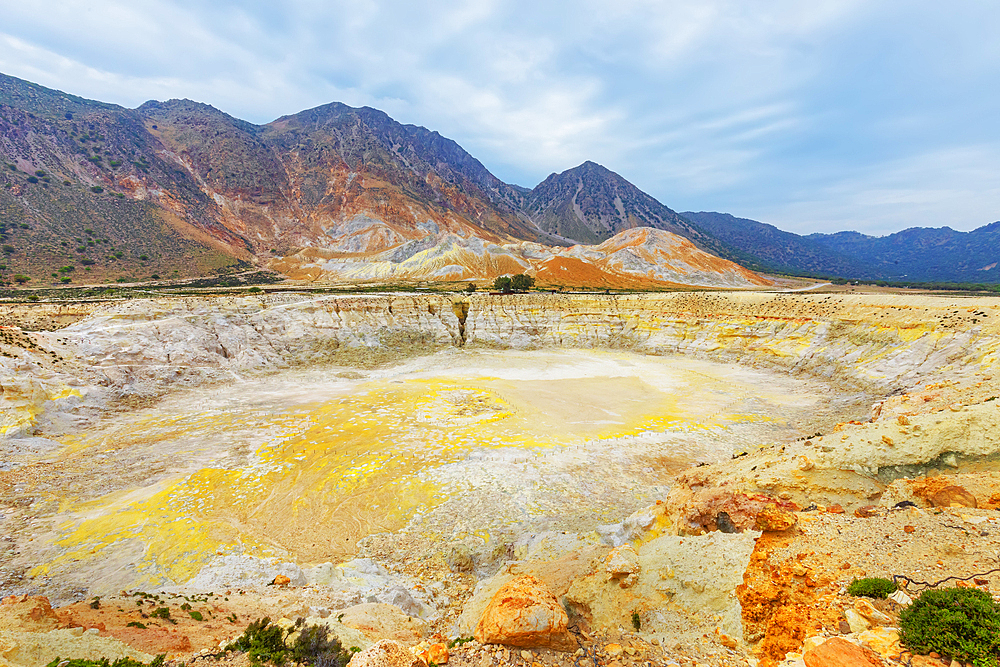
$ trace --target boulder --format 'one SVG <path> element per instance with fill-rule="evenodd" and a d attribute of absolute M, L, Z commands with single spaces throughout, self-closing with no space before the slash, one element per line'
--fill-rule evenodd
<path fill-rule="evenodd" d="M 972 508 L 977 508 L 977 502 L 975 496 L 961 486 L 955 485 L 949 485 L 934 493 L 929 499 L 934 507 L 951 507 L 956 506 Z"/>
<path fill-rule="evenodd" d="M 775 505 L 767 505 L 757 515 L 755 519 L 755 528 L 763 532 L 778 532 L 787 530 L 796 524 L 797 518 L 793 513 L 779 508 Z"/>
<path fill-rule="evenodd" d="M 582 576 L 590 574 L 610 550 L 605 546 L 589 546 L 580 550 L 567 553 L 554 560 L 526 560 L 507 564 L 494 576 L 477 584 L 473 597 L 466 602 L 458 622 L 458 631 L 463 637 L 473 634 L 485 610 L 499 589 L 509 582 L 522 576 L 531 575 L 542 581 L 557 598 L 566 594 L 574 580 Z"/>
<path fill-rule="evenodd" d="M 611 581 L 617 581 L 622 588 L 627 588 L 637 582 L 640 569 L 639 557 L 635 548 L 630 545 L 624 545 L 616 548 L 609 553 L 605 562 L 605 569 Z"/>
<path fill-rule="evenodd" d="M 475 630 L 475 639 L 483 644 L 501 644 L 526 648 L 540 647 L 558 649 L 577 648 L 567 630 L 568 624 L 567 614 L 550 590 L 538 579 L 529 575 L 510 581 L 499 589 L 487 606 Z"/>
<path fill-rule="evenodd" d="M 884 664 L 879 655 L 867 648 L 859 646 L 841 638 L 834 637 L 813 648 L 806 651 L 803 656 L 806 667 L 880 667 Z"/>
<path fill-rule="evenodd" d="M 401 644 L 389 639 L 384 639 L 377 642 L 368 648 L 354 655 L 349 663 L 349 667 L 426 667 L 425 663 Z"/>
<path fill-rule="evenodd" d="M 0 604 L 0 629 L 37 632 L 50 630 L 59 627 L 60 621 L 56 613 L 52 608 L 49 599 L 43 596 L 22 595 L 5 597 Z"/>
<path fill-rule="evenodd" d="M 345 626 L 359 630 L 370 640 L 383 639 L 391 639 L 407 645 L 417 644 L 428 632 L 427 624 L 420 619 L 409 616 L 396 606 L 383 603 L 364 603 L 344 609 L 338 616 L 341 623 Z"/>

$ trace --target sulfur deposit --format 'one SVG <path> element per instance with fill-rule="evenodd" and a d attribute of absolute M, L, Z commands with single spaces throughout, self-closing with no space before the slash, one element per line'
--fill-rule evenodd
<path fill-rule="evenodd" d="M 818 649 L 825 637 L 841 636 L 890 660 L 891 641 L 864 634 L 891 628 L 899 608 L 857 609 L 841 589 L 853 576 L 905 576 L 916 582 L 970 576 L 995 591 L 1000 579 L 988 572 L 1000 543 L 998 486 L 1000 301 L 901 295 L 676 292 L 651 295 L 425 295 L 194 297 L 105 303 L 0 306 L 0 593 L 46 595 L 56 607 L 47 626 L 26 628 L 29 611 L 0 615 L 0 660 L 27 666 L 34 633 L 98 628 L 67 641 L 113 640 L 144 654 L 185 655 L 217 646 L 258 616 L 307 618 L 362 649 L 381 639 L 436 646 L 435 634 L 471 637 L 495 598 L 512 582 L 531 578 L 566 609 L 571 638 L 498 651 L 475 642 L 453 650 L 450 664 L 560 662 L 566 647 L 597 660 L 661 664 L 687 656 L 711 664 L 774 664 Z M 157 593 L 171 610 L 197 591 L 203 623 L 184 618 L 177 627 L 145 620 L 132 592 Z"/>

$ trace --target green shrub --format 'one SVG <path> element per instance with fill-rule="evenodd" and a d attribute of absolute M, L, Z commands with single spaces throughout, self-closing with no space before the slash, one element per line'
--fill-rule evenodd
<path fill-rule="evenodd" d="M 88 258 L 83 258 L 80 263 L 86 266 L 94 265 L 95 264 L 95 260 Z"/>
<path fill-rule="evenodd" d="M 900 642 L 914 653 L 924 654 L 934 651 L 951 659 L 967 662 L 971 661 L 975 667 L 996 667 L 1000 649 L 1000 607 L 988 593 L 972 588 L 952 588 L 939 590 L 926 590 L 908 607 L 902 610 L 900 617 Z"/>
<path fill-rule="evenodd" d="M 892 581 L 884 578 L 872 577 L 872 578 L 854 579 L 848 587 L 847 591 L 850 595 L 858 597 L 866 597 L 883 599 L 897 590 L 896 584 Z"/>
<path fill-rule="evenodd" d="M 165 659 L 165 653 L 157 656 L 147 665 L 131 658 L 120 658 L 112 662 L 107 658 L 102 658 L 98 660 L 84 659 L 79 658 L 66 661 L 65 667 L 162 667 Z M 59 657 L 57 657 L 45 667 L 55 667 L 64 661 Z"/>
<path fill-rule="evenodd" d="M 158 618 L 165 620 L 173 624 L 177 624 L 175 619 L 171 618 L 169 609 L 166 607 L 159 607 L 149 614 L 151 617 Z"/>
<path fill-rule="evenodd" d="M 258 665 L 267 661 L 280 666 L 291 660 L 296 663 L 323 667 L 345 667 L 350 660 L 352 651 L 345 651 L 337 638 L 329 638 L 327 626 L 312 625 L 306 626 L 301 618 L 288 630 L 270 624 L 270 619 L 266 617 L 250 624 L 242 635 L 234 642 L 228 645 L 225 650 L 237 650 L 246 653 L 252 664 Z M 290 645 L 286 643 L 287 637 L 295 632 L 299 633 Z"/>
<path fill-rule="evenodd" d="M 148 626 L 141 622 L 137 621 L 131 621 L 126 624 L 126 627 L 133 627 L 141 629 L 147 629 Z"/>
<path fill-rule="evenodd" d="M 19 284 L 23 284 L 28 282 L 32 279 L 30 277 L 22 274 L 17 274 L 13 276 L 13 280 Z"/>
<path fill-rule="evenodd" d="M 288 649 L 284 644 L 285 632 L 281 627 L 270 624 L 270 618 L 266 617 L 251 623 L 236 641 L 226 646 L 226 650 L 236 650 L 246 653 L 252 663 L 271 662 L 277 665 L 283 665 Z"/>
<path fill-rule="evenodd" d="M 34 184 L 39 182 L 38 178 L 34 176 L 28 176 L 26 180 L 30 183 Z"/>
<path fill-rule="evenodd" d="M 4 245 L 3 244 L 2 249 L 5 254 L 12 254 L 15 252 L 15 248 L 11 245 Z"/>
<path fill-rule="evenodd" d="M 202 614 L 198 611 L 188 611 L 189 615 L 193 620 L 198 621 L 203 621 L 204 619 Z"/>
<path fill-rule="evenodd" d="M 92 192 L 97 193 L 102 193 L 105 189 L 101 186 L 93 186 L 90 188 Z"/>

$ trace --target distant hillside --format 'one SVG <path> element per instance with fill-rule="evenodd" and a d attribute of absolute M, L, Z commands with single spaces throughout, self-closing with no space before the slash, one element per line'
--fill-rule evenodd
<path fill-rule="evenodd" d="M 1000 283 L 1000 221 L 969 232 L 960 232 L 947 228 L 912 228 L 883 237 L 877 237 L 851 232 L 802 236 L 780 230 L 770 225 L 721 213 L 687 212 L 683 215 L 726 243 L 750 255 L 760 264 L 754 268 L 854 279 L 894 281 Z"/>
<path fill-rule="evenodd" d="M 550 177 L 532 190 L 502 182 L 455 142 L 425 128 L 400 124 L 379 110 L 331 103 L 256 126 L 205 104 L 187 100 L 149 101 L 135 110 L 91 101 L 0 74 L 0 239 L 3 247 L 0 282 L 30 278 L 31 284 L 123 281 L 182 277 L 261 266 L 306 280 L 479 280 L 521 271 L 549 272 L 544 279 L 556 285 L 643 286 L 688 284 L 726 286 L 762 284 L 760 278 L 700 251 L 708 251 L 738 262 L 740 255 L 613 172 L 591 162 Z M 606 249 L 562 251 L 576 244 L 594 244 L 643 227 L 679 234 L 698 246 L 693 248 L 668 235 L 641 233 L 620 238 Z"/>

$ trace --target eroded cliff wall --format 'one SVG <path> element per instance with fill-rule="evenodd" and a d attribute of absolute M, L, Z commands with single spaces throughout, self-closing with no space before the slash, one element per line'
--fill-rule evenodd
<path fill-rule="evenodd" d="M 566 347 L 628 349 L 647 354 L 680 354 L 755 366 L 767 366 L 822 378 L 833 384 L 887 396 L 932 380 L 968 378 L 994 368 L 1000 347 L 1000 300 L 989 298 L 954 298 L 896 295 L 805 295 L 801 294 L 680 292 L 626 296 L 541 294 L 515 295 L 413 295 L 317 296 L 278 294 L 250 297 L 156 299 L 78 306 L 70 312 L 61 306 L 6 307 L 0 318 L 38 331 L 6 327 L 0 341 L 1 433 L 29 434 L 40 425 L 56 425 L 66 414 L 87 415 L 123 399 L 132 402 L 181 386 L 304 365 L 371 366 L 430 352 L 445 346 L 481 346 L 523 348 Z"/>

